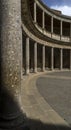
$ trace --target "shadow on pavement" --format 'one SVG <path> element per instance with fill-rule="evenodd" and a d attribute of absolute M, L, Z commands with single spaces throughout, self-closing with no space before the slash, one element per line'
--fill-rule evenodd
<path fill-rule="evenodd" d="M 30 119 L 26 117 L 24 113 L 21 111 L 20 106 L 16 103 L 18 102 L 15 102 L 14 98 L 9 92 L 6 88 L 2 87 L 1 86 L 0 97 L 0 130 L 71 130 L 71 128 L 66 126 L 59 125 L 49 124 L 44 123 L 39 120 Z M 11 115 L 14 114 L 15 118 L 6 119 L 2 118 L 4 114 L 7 118 L 7 115 Z M 21 116 L 17 116 L 19 111 L 20 115 Z"/>
<path fill-rule="evenodd" d="M 66 126 L 59 125 L 47 124 L 44 123 L 38 120 L 28 119 L 28 123 L 27 124 L 28 128 L 24 130 L 71 130 L 71 128 Z"/>

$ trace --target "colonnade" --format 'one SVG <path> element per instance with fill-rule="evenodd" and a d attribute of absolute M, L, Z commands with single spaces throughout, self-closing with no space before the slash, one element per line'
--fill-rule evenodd
<path fill-rule="evenodd" d="M 28 73 L 29 75 L 31 66 L 33 66 L 33 72 L 36 72 L 37 74 L 38 68 L 39 65 L 41 67 L 41 71 L 45 71 L 46 67 L 45 68 L 46 60 L 46 52 L 47 54 L 46 50 L 47 46 L 39 44 L 39 43 L 35 42 L 37 41 L 33 41 L 32 45 L 30 48 L 31 42 L 29 37 L 25 37 L 25 42 L 23 42 L 22 42 L 22 38 L 21 19 L 21 1 L 19 0 L 1 0 L 0 5 L 0 14 L 1 18 L 0 19 L 0 36 L 1 34 L 0 41 L 0 82 L 0 129 L 2 130 L 21 129 L 19 130 L 23 129 L 27 129 L 24 123 L 24 118 L 25 118 L 23 110 L 23 103 L 21 99 L 22 98 L 21 94 L 21 88 L 22 86 L 21 79 L 22 57 L 22 53 L 25 58 L 22 59 L 25 60 L 25 71 L 27 75 Z M 49 68 L 53 70 L 54 68 L 54 54 L 55 48 L 51 47 L 48 47 L 48 50 L 50 50 L 50 55 L 48 61 L 50 60 L 50 64 L 51 63 Z M 60 62 L 60 68 L 62 71 L 63 67 L 63 56 L 64 56 L 62 47 L 61 49 L 60 47 L 60 57 L 58 57 Z M 71 70 L 71 50 L 69 50 L 70 54 L 69 52 L 69 67 Z M 34 10 L 35 16 L 35 23 L 36 21 L 36 11 L 35 12 Z M 40 63 L 38 66 L 38 62 L 40 58 Z M 25 53 L 24 52 L 23 54 L 22 49 L 23 48 L 25 49 L 23 50 Z M 43 22 L 43 29 L 44 27 L 44 20 Z M 25 29 L 25 35 L 27 35 Z M 35 6 L 35 10 L 36 10 L 36 3 Z M 44 11 L 43 13 L 43 18 L 44 16 Z M 26 12 L 23 13 L 26 15 Z M 22 47 L 22 43 L 23 43 L 23 45 Z M 38 47 L 38 44 L 40 45 Z M 20 126 L 22 128 L 20 129 Z M 25 43 L 25 47 L 24 45 Z M 26 20 L 26 17 L 25 18 Z M 38 49 L 39 48 L 41 49 Z M 25 54 L 25 57 L 24 55 Z M 67 60 L 68 62 L 68 59 Z M 33 64 L 30 64 L 31 63 Z M 23 65 L 24 67 L 24 64 Z M 48 68 L 48 65 L 47 66 Z"/>
<path fill-rule="evenodd" d="M 62 48 L 57 48 L 58 49 L 59 49 L 59 56 L 55 58 L 57 59 L 55 60 L 59 60 L 57 61 L 59 65 L 60 66 L 57 68 L 58 67 L 53 67 L 57 65 L 53 65 L 57 63 L 54 63 L 54 59 L 56 55 L 57 55 L 57 51 L 55 56 L 55 53 L 54 52 L 56 51 L 54 47 L 45 46 L 43 43 L 43 45 L 38 43 L 37 42 L 33 41 L 33 47 L 31 51 L 30 49 L 30 45 L 31 41 L 29 37 L 26 37 L 26 41 L 25 39 L 26 43 L 25 42 L 26 51 L 25 56 L 26 54 L 25 58 L 26 56 L 25 65 L 25 73 L 28 74 L 30 73 L 30 67 L 31 69 L 30 62 L 30 58 L 31 58 L 31 62 L 35 62 L 33 64 L 33 72 L 36 73 L 38 72 L 38 59 L 39 61 L 37 54 L 39 53 L 40 56 L 41 54 L 41 64 L 40 68 L 42 72 L 43 70 L 43 73 L 46 69 L 47 68 L 51 70 L 58 69 L 63 70 L 64 69 L 71 69 L 71 50 L 68 49 L 67 51 L 68 55 L 69 53 L 68 58 L 65 62 L 65 64 L 68 64 L 67 67 L 64 68 L 63 65 L 64 67 L 64 62 L 63 64 L 65 54 L 64 51 L 65 49 Z M 45 48 L 49 48 L 48 49 L 50 48 L 50 59 L 49 58 L 48 61 L 46 61 L 46 57 L 45 59 L 47 53 L 48 53 Z M 50 60 L 50 67 L 47 65 L 47 67 L 45 67 L 45 64 L 47 64 L 46 62 L 49 62 L 49 60 Z M 37 50 L 38 47 L 38 44 L 40 45 L 39 48 L 40 46 L 42 51 L 38 52 L 38 48 Z M 31 52 L 32 53 L 34 59 L 32 61 L 32 59 L 30 56 L 30 50 Z M 34 50 L 33 53 L 32 52 L 32 50 Z M 49 53 L 48 56 L 49 57 Z M 24 46 L 24 43 L 23 44 Z"/>
<path fill-rule="evenodd" d="M 40 7 L 39 6 L 36 1 L 37 0 L 34 0 L 34 12 L 33 17 L 34 23 L 38 23 L 37 20 L 38 19 L 37 14 L 37 5 L 42 11 L 41 10 L 42 16 L 42 24 L 41 22 L 42 26 L 42 29 L 46 30 L 45 29 L 45 12 L 46 14 L 46 15 L 51 17 L 51 22 L 50 20 L 51 28 L 50 26 L 51 30 L 50 28 L 51 32 L 51 37 L 53 34 L 55 29 L 54 28 L 54 19 L 55 19 L 59 22 L 59 26 L 56 27 L 58 28 L 59 28 L 60 41 L 63 35 L 64 35 L 65 31 L 63 31 L 64 29 L 63 24 L 64 26 L 64 22 L 66 24 L 67 23 L 69 27 L 68 30 L 67 34 L 68 32 L 67 36 L 70 37 L 71 37 L 71 23 L 68 21 L 58 18 L 53 16 L 53 14 L 49 15 L 49 13 L 46 13 L 45 10 Z M 65 36 L 66 36 L 66 35 L 65 34 Z"/>

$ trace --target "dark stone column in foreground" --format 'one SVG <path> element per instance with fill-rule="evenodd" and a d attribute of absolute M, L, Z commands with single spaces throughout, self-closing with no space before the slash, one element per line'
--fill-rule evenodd
<path fill-rule="evenodd" d="M 11 129 L 11 127 L 14 128 L 18 125 L 22 123 L 23 120 L 21 108 L 21 94 L 20 96 L 21 88 L 21 72 L 22 54 L 21 56 L 22 50 L 22 38 L 21 21 L 21 0 L 0 0 L 0 34 L 0 48 L 1 52 L 0 59 L 1 64 L 0 65 L 0 74 L 1 78 L 0 85 L 0 127 L 1 129 L 6 128 L 6 129 L 9 128 Z"/>

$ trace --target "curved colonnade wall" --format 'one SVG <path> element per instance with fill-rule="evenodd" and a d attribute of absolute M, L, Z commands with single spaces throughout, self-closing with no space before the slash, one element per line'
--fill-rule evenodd
<path fill-rule="evenodd" d="M 56 11 L 51 9 L 50 8 L 45 6 L 41 1 L 42 0 L 22 0 L 22 5 L 21 3 L 22 9 L 22 26 L 23 44 L 23 68 L 24 74 L 28 74 L 31 72 L 43 71 L 47 70 L 60 69 L 60 70 L 65 69 L 71 69 L 71 17 L 66 16 L 62 15 L 60 11 Z"/>

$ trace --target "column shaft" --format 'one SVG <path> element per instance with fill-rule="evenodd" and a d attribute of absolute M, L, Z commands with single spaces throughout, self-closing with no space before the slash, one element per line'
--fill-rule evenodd
<path fill-rule="evenodd" d="M 51 17 L 51 37 L 53 33 L 53 17 Z"/>
<path fill-rule="evenodd" d="M 26 40 L 26 74 L 29 74 L 29 37 L 27 37 Z"/>
<path fill-rule="evenodd" d="M 20 124 L 17 123 L 21 122 L 20 115 L 21 117 L 21 76 L 22 58 L 22 38 L 21 21 L 21 1 L 19 0 L 1 0 L 0 3 L 0 17 L 1 15 L 0 22 L 0 31 L 1 35 L 0 40 L 0 48 L 1 52 L 0 59 L 0 79 L 1 77 L 0 84 L 0 128 L 3 127 L 13 126 L 13 127 Z M 9 121 L 10 119 L 10 123 Z M 14 121 L 16 122 L 13 122 Z"/>
<path fill-rule="evenodd" d="M 36 74 L 37 70 L 37 43 L 35 41 L 34 46 L 34 71 Z"/>
<path fill-rule="evenodd" d="M 45 71 L 45 46 L 43 44 L 42 49 L 42 71 Z"/>
<path fill-rule="evenodd" d="M 54 68 L 54 48 L 52 46 L 51 51 L 51 70 L 55 69 Z"/>
<path fill-rule="evenodd" d="M 61 47 L 60 52 L 60 68 L 62 71 L 63 67 L 63 49 Z"/>

